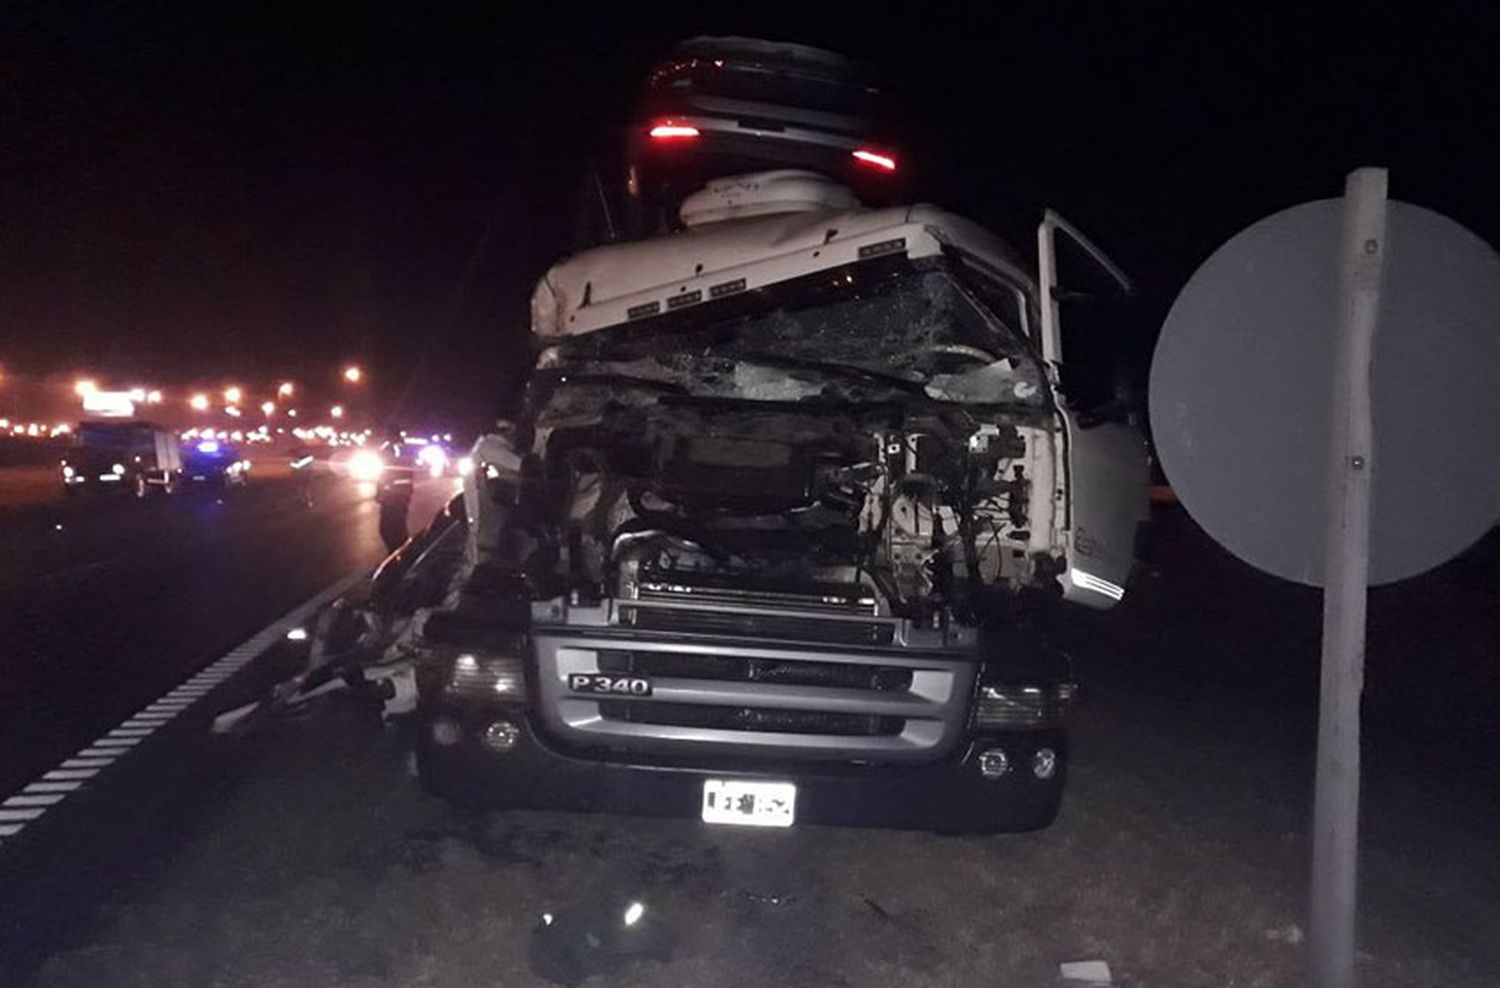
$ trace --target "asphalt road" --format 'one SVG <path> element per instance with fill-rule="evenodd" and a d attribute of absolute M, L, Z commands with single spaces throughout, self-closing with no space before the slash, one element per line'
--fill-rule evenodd
<path fill-rule="evenodd" d="M 1153 575 L 1140 579 L 1119 611 L 1080 615 L 1058 631 L 1083 682 L 1069 795 L 1057 824 L 1039 835 L 977 839 L 808 827 L 773 833 L 711 828 L 697 822 L 522 812 L 462 813 L 420 792 L 408 776 L 404 733 L 339 700 L 245 739 L 209 741 L 206 712 L 185 719 L 59 813 L 55 824 L 0 854 L 0 977 L 35 985 L 534 985 L 552 952 L 536 937 L 544 912 L 571 924 L 582 909 L 613 914 L 640 901 L 659 939 L 651 956 L 615 958 L 588 985 L 1055 985 L 1061 961 L 1106 960 L 1118 986 L 1274 986 L 1303 984 L 1318 595 L 1254 574 L 1212 546 L 1178 512 L 1166 512 Z M 1500 602 L 1494 539 L 1467 558 L 1417 582 L 1375 592 L 1372 613 L 1360 966 L 1363 986 L 1493 986 L 1500 978 L 1500 790 L 1494 756 L 1494 633 Z M 225 615 L 245 622 L 199 649 L 180 643 L 178 673 L 238 640 L 340 572 L 375 555 L 373 516 L 346 502 L 297 518 L 247 500 L 239 570 L 294 574 L 303 582 L 251 600 L 242 581 L 191 568 L 201 544 L 189 536 L 164 560 L 198 574 L 179 590 L 212 616 L 188 641 L 209 638 Z M 138 670 L 148 655 L 119 636 L 120 666 Z M 62 554 L 44 571 L 71 572 L 81 563 Z M 74 628 L 108 639 L 107 624 Z"/>
<path fill-rule="evenodd" d="M 374 565 L 382 556 L 374 503 L 357 499 L 350 484 L 325 477 L 312 507 L 300 502 L 290 481 L 258 482 L 220 494 L 197 492 L 140 501 L 125 496 L 69 499 L 0 515 L 0 794 L 14 790 L 215 659 L 274 618 L 344 575 Z"/>

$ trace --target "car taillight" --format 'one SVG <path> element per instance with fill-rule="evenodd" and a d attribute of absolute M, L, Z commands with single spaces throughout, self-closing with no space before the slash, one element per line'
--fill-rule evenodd
<path fill-rule="evenodd" d="M 649 135 L 652 139 L 668 141 L 675 140 L 687 140 L 699 137 L 701 132 L 696 127 L 667 120 L 656 122 L 649 130 Z"/>
<path fill-rule="evenodd" d="M 893 172 L 897 170 L 897 161 L 892 155 L 861 148 L 852 152 L 852 156 L 862 164 L 882 171 Z"/>

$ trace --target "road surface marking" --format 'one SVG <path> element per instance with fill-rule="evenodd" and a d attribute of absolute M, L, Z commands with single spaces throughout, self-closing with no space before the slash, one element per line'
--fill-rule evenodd
<path fill-rule="evenodd" d="M 4 848 L 5 838 L 13 838 L 91 780 L 164 725 L 203 698 L 286 636 L 287 632 L 312 616 L 320 607 L 340 596 L 367 574 L 361 572 L 339 580 L 266 627 L 64 761 L 0 803 L 0 851 Z"/>
<path fill-rule="evenodd" d="M 74 780 L 69 780 L 64 783 L 32 783 L 20 792 L 22 796 L 28 793 L 70 793 L 85 783 L 80 777 Z"/>
<path fill-rule="evenodd" d="M 69 781 L 45 781 L 32 783 L 25 787 L 22 794 L 43 793 L 64 793 L 73 791 L 79 788 L 84 784 L 84 780 L 71 780 Z"/>
<path fill-rule="evenodd" d="M 32 807 L 21 809 L 8 809 L 0 808 L 0 823 L 5 823 L 31 821 L 42 816 L 46 808 L 42 807 Z"/>
<path fill-rule="evenodd" d="M 14 796 L 5 800 L 3 804 L 5 808 L 48 806 L 61 801 L 68 790 L 60 790 L 52 793 L 30 793 Z"/>
<path fill-rule="evenodd" d="M 155 725 L 144 727 L 123 727 L 112 730 L 109 734 L 110 737 L 115 738 L 144 737 L 155 731 Z"/>

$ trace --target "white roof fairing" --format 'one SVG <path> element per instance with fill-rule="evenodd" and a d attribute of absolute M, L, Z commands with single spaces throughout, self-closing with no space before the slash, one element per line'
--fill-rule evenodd
<path fill-rule="evenodd" d="M 1026 285 L 1034 284 L 1012 249 L 979 225 L 928 205 L 790 213 L 713 223 L 664 237 L 591 249 L 554 265 L 538 283 L 532 298 L 532 333 L 545 340 L 589 333 L 647 316 L 713 300 L 716 288 L 724 292 L 756 289 L 861 260 L 861 249 L 904 239 L 907 257 L 936 257 L 946 245 L 962 250 L 983 264 Z"/>

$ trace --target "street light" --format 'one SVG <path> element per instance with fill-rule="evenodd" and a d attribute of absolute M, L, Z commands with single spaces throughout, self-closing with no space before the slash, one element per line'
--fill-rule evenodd
<path fill-rule="evenodd" d="M 351 384 L 356 384 L 360 382 L 362 378 L 362 371 L 358 366 L 352 365 L 344 369 L 343 373 L 343 377 L 345 381 Z"/>
<path fill-rule="evenodd" d="M 189 405 L 193 410 L 202 412 L 209 410 L 209 399 L 207 395 L 202 393 L 192 395 L 189 401 Z"/>
<path fill-rule="evenodd" d="M 236 386 L 227 387 L 223 392 L 223 398 L 226 403 L 230 405 L 236 405 L 242 400 L 242 392 L 240 388 Z"/>
<path fill-rule="evenodd" d="M 275 403 L 269 400 L 262 403 L 260 407 L 265 416 L 270 417 L 275 410 Z"/>
<path fill-rule="evenodd" d="M 340 405 L 334 405 L 330 411 L 331 416 L 336 419 L 343 417 L 344 411 L 343 407 Z"/>
<path fill-rule="evenodd" d="M 289 397 L 293 395 L 294 391 L 294 387 L 293 383 L 289 381 L 285 381 L 278 386 L 277 393 L 278 397 Z"/>

